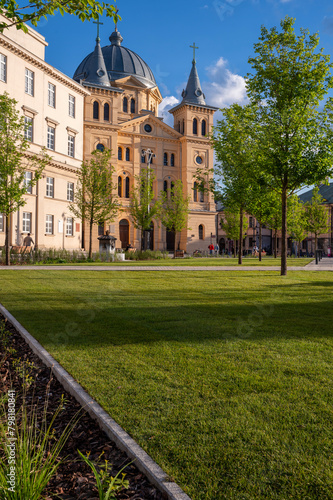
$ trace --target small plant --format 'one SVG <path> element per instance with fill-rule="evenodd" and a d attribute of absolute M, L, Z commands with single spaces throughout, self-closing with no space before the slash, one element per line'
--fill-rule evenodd
<path fill-rule="evenodd" d="M 27 389 L 30 387 L 34 380 L 33 371 L 36 367 L 34 363 L 27 360 L 21 360 L 21 358 L 17 358 L 19 359 L 13 359 L 12 364 L 17 374 L 22 380 L 24 385 Z"/>
<path fill-rule="evenodd" d="M 64 408 L 64 397 L 61 401 L 49 424 L 48 421 L 48 400 L 46 399 L 41 417 L 37 406 L 33 400 L 28 406 L 24 395 L 23 402 L 15 417 L 16 423 L 15 430 L 8 430 L 8 425 L 5 417 L 6 413 L 5 400 L 1 399 L 0 420 L 0 499 L 5 500 L 40 500 L 43 491 L 63 460 L 59 460 L 59 455 L 78 420 L 77 416 L 68 424 L 61 435 L 57 436 L 54 426 L 55 421 Z M 15 479 L 15 486 L 8 486 L 8 476 L 9 472 Z M 11 453 L 11 448 L 15 442 L 15 461 Z"/>
<path fill-rule="evenodd" d="M 91 469 L 95 477 L 99 496 L 99 500 L 115 500 L 116 498 L 114 494 L 122 490 L 123 488 L 128 489 L 129 485 L 129 481 L 125 479 L 125 474 L 121 474 L 122 472 L 129 464 L 125 465 L 117 474 L 114 478 L 110 474 L 110 470 L 112 468 L 106 459 L 103 466 L 98 466 L 97 464 L 98 470 L 94 464 L 89 458 L 89 453 L 86 457 L 78 450 L 79 454 L 84 461 Z"/>

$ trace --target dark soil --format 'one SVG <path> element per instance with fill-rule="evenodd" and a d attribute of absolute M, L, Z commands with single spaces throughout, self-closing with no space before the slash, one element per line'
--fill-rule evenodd
<path fill-rule="evenodd" d="M 69 500 L 73 499 L 88 500 L 94 500 L 99 498 L 95 479 L 91 470 L 82 460 L 77 452 L 78 448 L 85 456 L 90 452 L 89 459 L 103 464 L 106 459 L 111 467 L 110 472 L 113 477 L 127 464 L 123 472 L 129 483 L 129 488 L 116 494 L 116 498 L 120 500 L 164 500 L 164 496 L 134 465 L 124 452 L 120 451 L 87 413 L 82 411 L 80 404 L 67 392 L 52 374 L 50 369 L 45 366 L 33 352 L 13 326 L 6 321 L 6 330 L 10 332 L 8 344 L 5 348 L 0 336 L 0 392 L 6 393 L 10 389 L 15 389 L 18 407 L 22 399 L 23 381 L 14 360 L 28 361 L 33 363 L 33 367 L 28 368 L 29 375 L 34 381 L 27 391 L 26 401 L 32 400 L 41 408 L 37 413 L 42 415 L 46 397 L 48 397 L 47 413 L 51 417 L 59 406 L 63 394 L 65 398 L 65 405 L 54 425 L 56 435 L 60 436 L 66 426 L 81 408 L 80 417 L 61 453 L 60 458 L 65 458 L 65 462 L 59 466 L 56 476 L 50 481 L 44 493 L 48 500 L 55 499 Z M 8 353 L 7 348 L 13 348 L 16 352 Z M 4 320 L 0 314 L 0 326 Z"/>

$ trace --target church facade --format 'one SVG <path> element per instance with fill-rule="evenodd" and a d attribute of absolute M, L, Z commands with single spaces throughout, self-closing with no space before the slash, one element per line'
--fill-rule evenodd
<path fill-rule="evenodd" d="M 31 46 L 35 44 L 35 60 L 31 62 L 35 75 L 36 99 L 6 82 L 0 80 L 0 92 L 8 91 L 18 101 L 23 113 L 34 120 L 34 133 L 31 139 L 31 149 L 35 150 L 39 146 L 45 146 L 53 160 L 46 170 L 43 178 L 31 194 L 27 194 L 27 205 L 12 223 L 11 244 L 21 244 L 28 227 L 23 220 L 28 209 L 30 214 L 30 231 L 39 248 L 88 248 L 88 240 L 83 226 L 68 213 L 68 205 L 76 185 L 76 173 L 83 159 L 88 160 L 95 149 L 108 148 L 112 150 L 112 164 L 115 168 L 115 182 L 121 207 L 116 218 L 111 224 L 96 226 L 93 232 L 93 251 L 99 250 L 98 237 L 107 230 L 117 239 L 116 248 L 126 248 L 127 244 L 140 249 L 141 234 L 134 226 L 129 213 L 130 195 L 136 177 L 146 165 L 145 151 L 149 149 L 153 152 L 152 168 L 156 178 L 154 188 L 156 195 L 163 190 L 169 193 L 173 184 L 178 178 L 183 181 L 184 196 L 190 196 L 190 211 L 188 219 L 188 228 L 181 233 L 180 248 L 190 253 L 196 250 L 206 250 L 212 239 L 216 237 L 216 211 L 213 195 L 199 192 L 194 181 L 195 171 L 200 167 L 213 167 L 213 154 L 208 137 L 213 124 L 214 107 L 207 105 L 201 88 L 194 57 L 186 89 L 182 93 L 182 101 L 170 111 L 174 119 L 174 127 L 169 127 L 158 115 L 158 107 L 162 99 L 152 71 L 139 55 L 124 46 L 122 37 L 117 29 L 110 36 L 110 44 L 102 47 L 98 37 L 94 51 L 79 64 L 72 79 L 62 74 L 44 62 L 45 39 L 29 27 L 29 34 L 19 33 L 20 40 L 12 40 L 22 51 L 15 56 L 21 59 L 15 65 L 22 67 L 23 82 L 29 65 L 23 51 L 33 53 Z M 174 246 L 174 235 L 170 233 L 156 220 L 152 226 L 151 249 L 172 250 Z M 6 58 L 8 78 L 11 67 L 13 55 L 3 50 L 5 38 L 19 36 L 11 31 L 1 36 L 0 54 Z M 50 104 L 50 89 L 55 91 L 57 98 L 53 109 Z M 70 115 L 70 100 L 75 99 L 75 117 Z M 4 221 L 0 222 L 0 245 L 3 244 Z M 55 130 L 53 147 L 48 137 L 49 129 Z M 50 199 L 50 179 L 53 179 L 53 198 Z M 38 70 L 43 76 L 37 78 Z"/>

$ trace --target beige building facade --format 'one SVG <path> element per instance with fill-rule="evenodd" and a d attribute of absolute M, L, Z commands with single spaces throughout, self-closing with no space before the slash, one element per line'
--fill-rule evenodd
<path fill-rule="evenodd" d="M 25 118 L 26 126 L 26 136 L 31 143 L 30 153 L 39 153 L 42 147 L 46 148 L 48 155 L 53 159 L 46 167 L 40 180 L 25 196 L 26 205 L 11 216 L 10 237 L 10 246 L 21 246 L 26 235 L 30 233 L 37 248 L 78 249 L 82 248 L 82 229 L 80 220 L 75 219 L 68 209 L 68 204 L 72 199 L 76 184 L 77 172 L 81 165 L 83 157 L 83 118 L 84 98 L 89 95 L 89 91 L 76 82 L 45 62 L 45 48 L 47 44 L 43 36 L 29 27 L 27 33 L 12 27 L 0 34 L 0 93 L 6 92 L 17 101 L 17 108 Z M 0 247 L 5 244 L 5 218 L 0 214 Z M 34 175 L 27 165 L 26 182 Z"/>

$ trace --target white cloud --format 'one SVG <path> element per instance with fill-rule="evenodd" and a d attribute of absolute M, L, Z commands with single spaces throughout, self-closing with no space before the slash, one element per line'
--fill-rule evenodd
<path fill-rule="evenodd" d="M 177 104 L 179 103 L 179 99 L 178 99 L 174 96 L 168 96 L 164 98 L 159 106 L 159 117 L 163 118 L 165 123 L 171 126 L 173 126 L 173 117 L 168 111 Z"/>
<path fill-rule="evenodd" d="M 244 104 L 249 101 L 246 94 L 245 79 L 241 76 L 231 72 L 228 68 L 228 62 L 221 56 L 216 63 L 206 69 L 209 81 L 203 81 L 202 87 L 206 97 L 206 104 L 219 107 L 225 107 L 235 103 Z"/>

